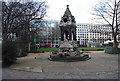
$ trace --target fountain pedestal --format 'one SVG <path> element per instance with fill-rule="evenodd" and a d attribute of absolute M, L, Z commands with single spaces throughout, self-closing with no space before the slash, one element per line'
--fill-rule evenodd
<path fill-rule="evenodd" d="M 58 52 L 55 54 L 54 53 L 51 55 L 50 56 L 48 59 L 52 61 L 82 61 L 90 59 L 91 58 L 87 55 L 84 55 L 82 51 L 79 50 L 77 45 L 76 41 L 72 41 L 64 40 L 65 41 L 61 41 L 60 45 L 59 49 L 60 48 Z"/>

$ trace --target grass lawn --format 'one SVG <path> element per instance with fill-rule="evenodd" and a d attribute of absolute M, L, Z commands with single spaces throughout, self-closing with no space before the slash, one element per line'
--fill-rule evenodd
<path fill-rule="evenodd" d="M 42 51 L 47 52 L 51 52 L 59 50 L 59 48 L 39 48 L 33 51 L 35 51 L 44 52 Z M 84 47 L 80 47 L 77 49 L 81 50 L 83 49 L 86 50 L 104 50 L 106 48 L 96 48 Z"/>
<path fill-rule="evenodd" d="M 39 48 L 33 51 L 37 51 L 42 52 L 42 51 L 47 52 L 51 52 L 59 50 L 59 48 Z"/>
<path fill-rule="evenodd" d="M 81 47 L 78 49 L 83 50 L 81 49 L 88 50 L 104 50 L 106 48 L 95 48 L 85 47 Z"/>

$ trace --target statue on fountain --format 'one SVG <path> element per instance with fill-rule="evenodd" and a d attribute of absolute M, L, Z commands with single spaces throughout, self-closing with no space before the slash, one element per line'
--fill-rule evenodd
<path fill-rule="evenodd" d="M 83 52 L 78 49 L 78 45 L 76 39 L 76 22 L 74 17 L 71 13 L 69 9 L 69 5 L 67 5 L 67 8 L 63 16 L 64 17 L 61 17 L 60 25 L 59 25 L 61 33 L 61 40 L 59 48 L 60 48 L 58 52 L 55 54 L 50 55 L 50 57 L 48 59 L 52 61 L 75 61 L 82 60 L 86 60 L 90 58 L 88 55 L 84 55 L 82 54 Z"/>

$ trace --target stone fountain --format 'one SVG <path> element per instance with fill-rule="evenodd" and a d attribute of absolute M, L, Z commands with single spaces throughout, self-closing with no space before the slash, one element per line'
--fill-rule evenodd
<path fill-rule="evenodd" d="M 61 40 L 59 48 L 60 48 L 58 52 L 54 53 L 51 55 L 50 56 L 48 59 L 52 61 L 79 61 L 91 59 L 90 58 L 88 55 L 84 55 L 82 54 L 83 52 L 78 49 L 78 45 L 76 39 L 76 22 L 74 16 L 73 17 L 69 9 L 69 5 L 67 5 L 67 8 L 63 16 L 64 17 L 61 17 L 60 25 L 59 25 L 61 33 Z"/>

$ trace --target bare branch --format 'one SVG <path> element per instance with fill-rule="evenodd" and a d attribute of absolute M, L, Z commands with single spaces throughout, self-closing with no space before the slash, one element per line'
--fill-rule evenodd
<path fill-rule="evenodd" d="M 7 39 L 10 33 L 15 32 L 13 33 L 17 33 L 20 32 L 19 34 L 19 38 L 20 37 L 26 33 L 29 33 L 30 25 L 30 21 L 31 21 L 37 17 L 39 17 L 40 20 L 42 20 L 46 13 L 47 6 L 45 2 L 44 1 L 39 3 L 31 2 L 23 2 L 25 3 L 21 2 L 3 2 L 3 17 L 2 15 L 3 19 L 2 17 L 3 21 L 3 39 L 5 36 L 5 39 Z M 20 34 L 21 32 L 21 35 L 21 36 L 20 36 Z M 39 16 L 38 14 L 39 12 Z"/>

